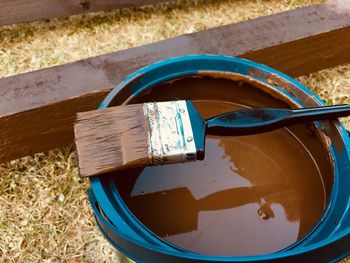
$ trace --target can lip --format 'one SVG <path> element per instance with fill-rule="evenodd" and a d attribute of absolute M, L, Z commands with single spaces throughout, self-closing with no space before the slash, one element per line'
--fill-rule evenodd
<path fill-rule="evenodd" d="M 124 103 L 136 96 L 143 90 L 169 79 L 185 75 L 192 75 L 209 69 L 204 63 L 197 62 L 210 62 L 215 65 L 215 71 L 227 71 L 238 72 L 249 75 L 248 68 L 258 69 L 265 73 L 274 74 L 291 83 L 313 99 L 313 101 L 319 105 L 325 105 L 323 101 L 311 91 L 295 80 L 288 76 L 278 71 L 261 64 L 256 63 L 248 60 L 226 56 L 207 54 L 209 55 L 191 55 L 180 57 L 172 58 L 152 64 L 137 71 L 127 77 L 111 91 L 101 104 L 100 109 L 108 107 L 114 99 L 123 89 L 127 85 L 134 93 L 123 101 Z M 107 193 L 110 189 L 105 187 L 102 178 L 98 177 L 90 178 L 90 181 L 92 190 L 103 210 L 114 220 L 125 227 L 124 232 L 125 237 L 131 238 L 132 242 L 138 243 L 141 246 L 145 246 L 144 237 L 150 242 L 158 247 L 162 248 L 160 253 L 176 253 L 176 256 L 187 257 L 217 261 L 232 261 L 236 260 L 243 261 L 272 259 L 276 257 L 287 256 L 317 247 L 324 246 L 335 240 L 333 237 L 342 234 L 346 235 L 350 232 L 350 228 L 343 229 L 342 232 L 332 236 L 313 244 L 309 244 L 303 247 L 298 247 L 298 251 L 292 249 L 300 242 L 298 241 L 291 246 L 289 251 L 283 250 L 271 254 L 254 256 L 234 257 L 201 255 L 181 249 L 157 237 L 149 231 L 143 232 L 143 237 L 139 237 L 140 230 L 136 231 L 115 214 L 120 212 L 120 209 L 116 210 L 111 201 L 111 193 Z M 136 89 L 141 76 L 148 72 L 161 71 L 162 67 L 168 69 L 177 64 L 182 65 L 176 73 L 156 76 L 152 76 L 153 79 L 145 80 L 141 89 Z M 343 126 L 339 124 L 337 127 L 340 134 L 345 145 L 350 145 L 350 141 L 347 132 Z M 300 105 L 304 105 L 304 103 L 294 96 L 283 90 L 285 95 Z M 334 191 L 337 181 L 335 177 L 334 184 L 331 192 L 329 204 L 334 202 L 336 193 Z M 343 154 L 349 170 L 350 170 L 349 160 L 350 150 L 348 146 L 347 149 Z M 113 195 L 114 201 L 123 203 L 120 197 Z M 334 176 L 339 176 L 339 169 L 335 169 Z M 258 80 L 262 80 L 264 77 L 259 75 L 254 77 Z M 332 157 L 337 156 L 332 148 L 331 151 Z M 326 213 L 323 213 L 322 219 L 323 221 Z M 133 224 L 140 224 L 136 220 Z M 314 227 L 310 232 L 314 232 Z"/>

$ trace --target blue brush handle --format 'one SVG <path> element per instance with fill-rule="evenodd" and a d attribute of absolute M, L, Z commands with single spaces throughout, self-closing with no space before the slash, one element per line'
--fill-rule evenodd
<path fill-rule="evenodd" d="M 287 109 L 280 109 L 264 108 L 241 110 L 222 114 L 215 117 L 211 118 L 206 121 L 207 125 L 206 134 L 215 135 L 222 135 L 226 136 L 235 135 L 248 135 L 266 132 L 287 126 L 293 124 L 320 120 L 335 119 L 341 117 L 350 116 L 350 105 L 337 105 L 335 106 L 330 106 L 310 108 L 296 109 L 291 110 Z"/>

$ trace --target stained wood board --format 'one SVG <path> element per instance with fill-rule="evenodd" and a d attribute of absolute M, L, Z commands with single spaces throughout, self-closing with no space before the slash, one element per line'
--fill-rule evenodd
<path fill-rule="evenodd" d="M 151 4 L 156 4 L 167 0 L 29 0 L 0 0 L 0 26 L 4 25 L 50 18 L 55 17 L 63 17 L 81 13 L 101 11 L 108 11 L 112 9 L 140 6 Z"/>
<path fill-rule="evenodd" d="M 292 76 L 298 76 L 340 64 L 350 62 L 350 14 L 327 4 L 321 4 L 294 10 L 239 23 L 220 27 L 196 33 L 185 35 L 143 46 L 120 51 L 50 68 L 0 79 L 0 162 L 28 155 L 71 143 L 73 139 L 73 124 L 76 112 L 89 110 L 96 108 L 108 91 L 129 74 L 142 67 L 159 60 L 182 55 L 211 53 L 242 57 L 266 64 Z"/>

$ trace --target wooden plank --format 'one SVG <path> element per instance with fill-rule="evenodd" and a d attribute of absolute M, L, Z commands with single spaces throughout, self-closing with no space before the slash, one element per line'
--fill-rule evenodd
<path fill-rule="evenodd" d="M 171 57 L 196 53 L 212 53 L 243 57 L 267 64 L 294 76 L 304 74 L 350 61 L 350 16 L 346 13 L 340 13 L 329 5 L 317 5 L 217 28 L 193 34 L 185 35 L 151 44 L 83 60 L 73 63 L 0 79 L 0 162 L 42 151 L 72 142 L 73 136 L 72 124 L 77 111 L 94 109 L 111 87 L 122 80 L 126 75 L 142 67 L 155 61 Z"/>
<path fill-rule="evenodd" d="M 21 22 L 25 22 L 47 18 L 68 16 L 76 14 L 83 13 L 109 10 L 119 8 L 139 6 L 150 4 L 154 4 L 166 1 L 167 0 L 60 0 L 16 0 L 0 0 L 0 26 L 10 24 Z"/>

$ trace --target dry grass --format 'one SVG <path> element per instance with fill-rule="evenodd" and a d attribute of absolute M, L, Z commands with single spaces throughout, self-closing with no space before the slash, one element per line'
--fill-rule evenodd
<path fill-rule="evenodd" d="M 116 254 L 96 230 L 95 224 L 92 220 L 92 213 L 83 191 L 89 186 L 87 180 L 80 180 L 77 175 L 76 164 L 70 146 L 62 149 L 51 151 L 45 154 L 38 154 L 33 157 L 29 157 L 3 165 L 0 170 L 0 262 L 7 262 L 87 262 L 116 261 Z"/>
<path fill-rule="evenodd" d="M 0 77 L 7 76 L 46 67 L 65 63 L 88 57 L 136 46 L 176 36 L 185 33 L 189 33 L 213 27 L 258 17 L 324 1 L 325 0 L 250 0 L 210 1 L 189 0 L 185 1 L 176 1 L 171 4 L 161 4 L 154 7 L 150 6 L 137 9 L 123 9 L 108 13 L 101 12 L 93 14 L 75 16 L 65 19 L 56 19 L 0 28 L 0 58 L 1 64 Z"/>
<path fill-rule="evenodd" d="M 64 19 L 55 19 L 5 27 L 0 28 L 0 77 L 7 76 L 73 61 L 87 57 L 131 47 L 179 35 L 287 10 L 300 6 L 323 2 L 323 0 L 235 0 L 231 1 L 184 1 L 137 9 L 124 9 L 111 12 L 76 16 Z M 88 186 L 88 182 L 77 177 L 76 164 L 70 146 L 14 161 L 0 166 L 0 262 L 116 262 L 118 254 L 101 235 L 96 226 L 84 191 Z M 326 100 L 333 103 L 349 102 L 349 94 L 350 80 L 350 64 L 299 78 L 301 81 L 312 88 Z"/>

